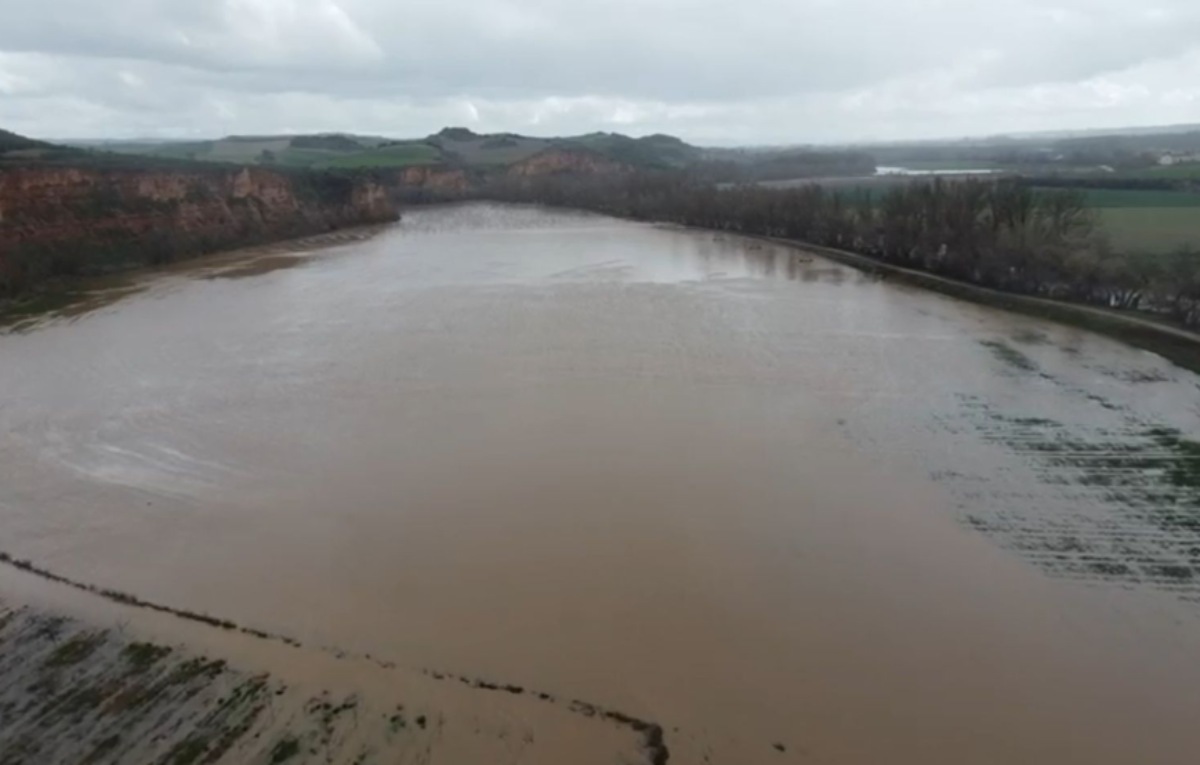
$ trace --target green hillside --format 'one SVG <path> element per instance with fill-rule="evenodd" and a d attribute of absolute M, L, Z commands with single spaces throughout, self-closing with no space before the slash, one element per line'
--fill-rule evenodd
<path fill-rule="evenodd" d="M 12 151 L 18 151 L 43 148 L 50 145 L 1 129 L 0 130 L 0 155 Z"/>
<path fill-rule="evenodd" d="M 80 149 L 62 146 L 26 137 L 0 128 L 0 163 L 7 164 L 31 161 L 41 161 L 65 159 L 72 159 L 88 154 Z"/>
<path fill-rule="evenodd" d="M 172 159 L 321 168 L 399 167 L 430 164 L 442 164 L 483 168 L 508 166 L 550 149 L 587 150 L 632 167 L 665 169 L 683 167 L 700 159 L 701 151 L 672 136 L 656 135 L 637 139 L 614 133 L 596 133 L 572 138 L 538 138 L 509 133 L 478 134 L 466 128 L 447 128 L 424 139 L 400 140 L 343 134 L 324 134 L 289 136 L 233 136 L 207 141 L 115 142 L 103 145 L 108 151 Z"/>
<path fill-rule="evenodd" d="M 617 161 L 631 166 L 664 169 L 681 168 L 700 160 L 702 151 L 672 136 L 657 134 L 638 139 L 615 133 L 594 133 L 574 138 L 561 140 L 558 144 L 566 146 L 578 145 Z"/>

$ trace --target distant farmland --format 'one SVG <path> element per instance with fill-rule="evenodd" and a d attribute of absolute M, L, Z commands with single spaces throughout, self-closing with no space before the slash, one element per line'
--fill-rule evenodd
<path fill-rule="evenodd" d="M 1101 223 L 1116 250 L 1131 253 L 1161 254 L 1189 246 L 1200 252 L 1200 207 L 1177 207 L 1111 207 L 1097 208 Z"/>
<path fill-rule="evenodd" d="M 316 164 L 320 167 L 349 168 L 366 167 L 397 167 L 436 163 L 441 156 L 437 148 L 425 143 L 414 142 L 390 145 L 363 152 L 338 156 Z"/>
<path fill-rule="evenodd" d="M 1167 253 L 1190 246 L 1200 254 L 1200 193 L 1168 190 L 1083 189 L 1087 206 L 1096 212 L 1102 229 L 1118 252 L 1154 255 Z M 867 194 L 878 199 L 891 188 L 916 182 L 929 182 L 930 176 L 877 176 L 875 177 L 804 179 L 764 182 L 763 186 L 782 188 L 818 184 L 845 194 Z M 951 182 L 972 176 L 942 176 L 943 181 Z"/>
<path fill-rule="evenodd" d="M 1091 189 L 1085 192 L 1089 207 L 1096 210 L 1102 226 L 1117 251 L 1135 254 L 1163 254 L 1189 245 L 1200 252 L 1200 194 L 1191 192 Z"/>

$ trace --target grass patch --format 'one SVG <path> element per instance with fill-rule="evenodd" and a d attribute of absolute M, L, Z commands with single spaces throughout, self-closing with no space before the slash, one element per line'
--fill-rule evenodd
<path fill-rule="evenodd" d="M 123 656 L 135 672 L 143 672 L 171 653 L 172 648 L 141 642 L 127 645 L 122 651 Z"/>
<path fill-rule="evenodd" d="M 1200 248 L 1200 208 L 1179 206 L 1150 207 L 1135 206 L 1131 207 L 1104 207 L 1096 210 L 1102 228 L 1108 235 L 1115 249 L 1122 252 L 1156 254 L 1170 252 L 1189 245 Z"/>
<path fill-rule="evenodd" d="M 1095 504 L 1098 515 L 1048 516 L 1038 509 L 989 517 L 973 516 L 966 521 L 983 532 L 999 536 L 1006 545 L 1028 554 L 1051 573 L 1087 579 L 1113 579 L 1165 588 L 1194 598 L 1200 578 L 1200 443 L 1172 427 L 1127 419 L 1120 429 L 1070 428 L 1038 417 L 1014 417 L 985 405 L 972 407 L 987 417 L 982 427 L 984 437 L 1034 462 L 1040 482 L 1064 486 L 1070 497 Z"/>
<path fill-rule="evenodd" d="M 199 761 L 208 749 L 208 740 L 198 736 L 190 736 L 177 744 L 169 751 L 163 761 L 164 765 L 191 765 Z"/>
<path fill-rule="evenodd" d="M 288 737 L 279 741 L 272 750 L 270 757 L 270 762 L 274 765 L 285 762 L 297 755 L 300 751 L 300 743 L 295 737 Z"/>
<path fill-rule="evenodd" d="M 56 668 L 76 665 L 91 656 L 98 647 L 105 642 L 107 635 L 103 632 L 96 633 L 81 633 L 73 637 L 65 643 L 57 647 L 45 661 L 45 667 Z"/>
<path fill-rule="evenodd" d="M 1016 342 L 1029 345 L 1043 345 L 1049 343 L 1049 338 L 1046 334 L 1039 331 L 1027 329 L 1023 329 L 1015 333 L 1011 338 Z"/>
<path fill-rule="evenodd" d="M 119 746 L 121 740 L 119 735 L 112 735 L 99 742 L 83 762 L 83 765 L 91 765 L 103 759 Z"/>
<path fill-rule="evenodd" d="M 1025 372 L 1035 372 L 1038 368 L 1035 362 L 1022 352 L 1001 341 L 981 341 L 981 345 L 990 349 L 996 358 L 1015 368 Z"/>
<path fill-rule="evenodd" d="M 1200 193 L 1187 191 L 1124 189 L 1079 188 L 1085 199 L 1086 206 L 1096 213 L 1101 227 L 1109 237 L 1116 250 L 1120 252 L 1155 254 L 1169 252 L 1190 244 L 1200 247 Z M 1185 170 L 1200 176 L 1200 165 Z M 1166 170 L 1183 172 L 1185 168 L 1162 168 Z"/>
<path fill-rule="evenodd" d="M 1094 208 L 1200 208 L 1200 193 L 1164 190 L 1116 189 L 1082 189 L 1087 205 Z"/>
<path fill-rule="evenodd" d="M 211 661 L 204 658 L 193 658 L 176 666 L 166 681 L 168 685 L 172 685 L 188 683 L 197 678 L 204 677 L 210 680 L 214 679 L 224 672 L 227 664 L 222 660 Z"/>
<path fill-rule="evenodd" d="M 1132 173 L 1123 173 L 1122 175 L 1133 177 L 1146 177 L 1179 180 L 1200 179 L 1200 163 L 1187 163 L 1177 165 L 1159 166 Z"/>
<path fill-rule="evenodd" d="M 334 157 L 321 162 L 318 166 L 332 168 L 399 167 L 437 163 L 442 158 L 439 150 L 429 144 L 414 143 L 383 147 L 378 149 Z"/>
<path fill-rule="evenodd" d="M 333 158 L 339 157 L 341 153 L 328 150 L 290 147 L 284 150 L 275 153 L 275 160 L 277 164 L 295 167 L 311 167 L 328 161 Z"/>

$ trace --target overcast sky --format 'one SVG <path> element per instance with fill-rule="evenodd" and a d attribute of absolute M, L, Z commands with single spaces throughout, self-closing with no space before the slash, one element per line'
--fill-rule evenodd
<path fill-rule="evenodd" d="M 704 144 L 829 142 L 990 134 L 1002 132 L 1200 122 L 1200 0 L 490 0 L 0 0 L 0 127 L 38 137 L 196 137 L 243 133 L 343 131 L 402 137 L 425 135 L 447 125 L 548 135 L 608 130 L 639 134 L 664 131 Z"/>

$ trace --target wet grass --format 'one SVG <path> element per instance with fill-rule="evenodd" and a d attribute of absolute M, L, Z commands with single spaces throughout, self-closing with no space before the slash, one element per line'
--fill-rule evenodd
<path fill-rule="evenodd" d="M 222 661 L 199 657 L 171 662 L 172 648 L 143 642 L 124 643 L 107 632 L 82 629 L 68 620 L 21 611 L 19 618 L 6 619 L 0 630 L 9 650 L 0 656 L 0 696 L 5 724 L 0 727 L 0 763 L 67 761 L 92 765 L 103 762 L 153 762 L 157 765 L 185 765 L 216 762 L 252 729 L 263 706 L 257 700 L 267 692 L 266 676 L 243 679 L 230 694 L 217 698 L 221 688 L 236 677 Z M 164 740 L 165 755 L 151 758 L 146 747 L 149 728 L 158 730 L 153 742 Z"/>
<path fill-rule="evenodd" d="M 1068 426 L 1042 417 L 1010 416 L 978 403 L 971 407 L 984 418 L 978 423 L 986 437 L 1033 461 L 1043 484 L 1057 486 L 1077 509 L 1065 516 L 1015 504 L 1001 515 L 975 510 L 967 522 L 1026 554 L 1053 572 L 1084 579 L 1103 579 L 1160 585 L 1189 597 L 1200 596 L 1200 443 L 1172 426 L 1142 424 L 1125 414 L 1126 427 L 1114 430 Z"/>
<path fill-rule="evenodd" d="M 1013 334 L 1012 339 L 1016 342 L 1029 345 L 1044 345 L 1049 343 L 1049 337 L 1044 333 L 1036 330 L 1024 329 Z"/>
<path fill-rule="evenodd" d="M 300 742 L 295 738 L 289 736 L 279 741 L 271 751 L 270 762 L 275 765 L 286 762 L 300 753 Z"/>
<path fill-rule="evenodd" d="M 92 765 L 105 759 L 121 744 L 121 737 L 118 735 L 112 735 L 100 741 L 96 745 L 83 761 L 83 765 Z"/>
<path fill-rule="evenodd" d="M 171 653 L 171 648 L 143 642 L 128 644 L 122 651 L 122 654 L 134 672 L 144 672 Z"/>
<path fill-rule="evenodd" d="M 981 341 L 981 345 L 991 350 L 995 357 L 1011 367 L 1024 372 L 1035 372 L 1039 369 L 1036 363 L 1026 355 L 1010 345 L 1001 341 Z"/>
<path fill-rule="evenodd" d="M 180 742 L 172 748 L 162 760 L 162 765 L 192 765 L 200 760 L 208 750 L 208 742 L 204 737 L 192 736 Z"/>
<path fill-rule="evenodd" d="M 45 662 L 45 666 L 53 668 L 65 667 L 77 664 L 88 658 L 106 639 L 106 634 L 102 632 L 95 633 L 80 633 L 56 648 Z"/>
<path fill-rule="evenodd" d="M 109 660 L 122 668 L 91 681 L 76 683 L 62 691 L 59 675 L 64 667 L 95 663 L 97 652 L 109 641 L 108 633 L 76 632 L 49 653 L 42 673 L 27 689 L 33 705 L 45 699 L 38 718 L 53 721 L 69 717 L 76 722 L 95 715 L 127 721 L 109 726 L 106 732 L 118 731 L 116 737 L 104 746 L 87 750 L 102 759 L 109 749 L 121 743 L 120 733 L 155 710 L 174 710 L 233 674 L 222 660 L 194 657 L 172 661 L 173 649 L 148 643 L 123 644 Z M 208 712 L 198 721 L 189 722 L 190 732 L 175 743 L 157 765 L 188 765 L 217 762 L 253 729 L 272 694 L 266 675 L 244 681 L 228 695 L 208 704 Z M 433 679 L 458 682 L 478 690 L 514 695 L 529 695 L 550 705 L 562 704 L 573 713 L 604 720 L 626 727 L 639 735 L 644 756 L 653 765 L 665 765 L 670 754 L 661 725 L 583 701 L 566 702 L 549 693 L 530 690 L 523 686 L 426 670 Z M 133 596 L 69 579 L 0 551 L 0 563 L 132 607 L 146 608 L 222 629 L 236 630 L 248 635 L 298 646 L 296 641 L 201 614 L 147 602 Z M 340 717 L 358 708 L 358 698 L 350 697 L 336 705 L 327 699 L 312 699 L 306 707 L 317 723 L 315 743 L 330 749 Z M 59 618 L 39 618 L 30 632 L 35 641 L 59 641 L 67 627 L 67 620 Z M 409 727 L 401 706 L 393 716 L 384 716 L 393 734 Z M 435 723 L 424 713 L 410 718 L 418 731 L 425 732 Z M 393 669 L 395 664 L 366 656 L 383 669 Z M 0 630 L 12 621 L 10 611 L 0 623 Z M 288 745 L 275 754 L 294 756 Z M 330 649 L 339 658 L 346 654 Z M 444 723 L 437 717 L 436 730 Z M 284 692 L 281 685 L 273 695 Z"/>

